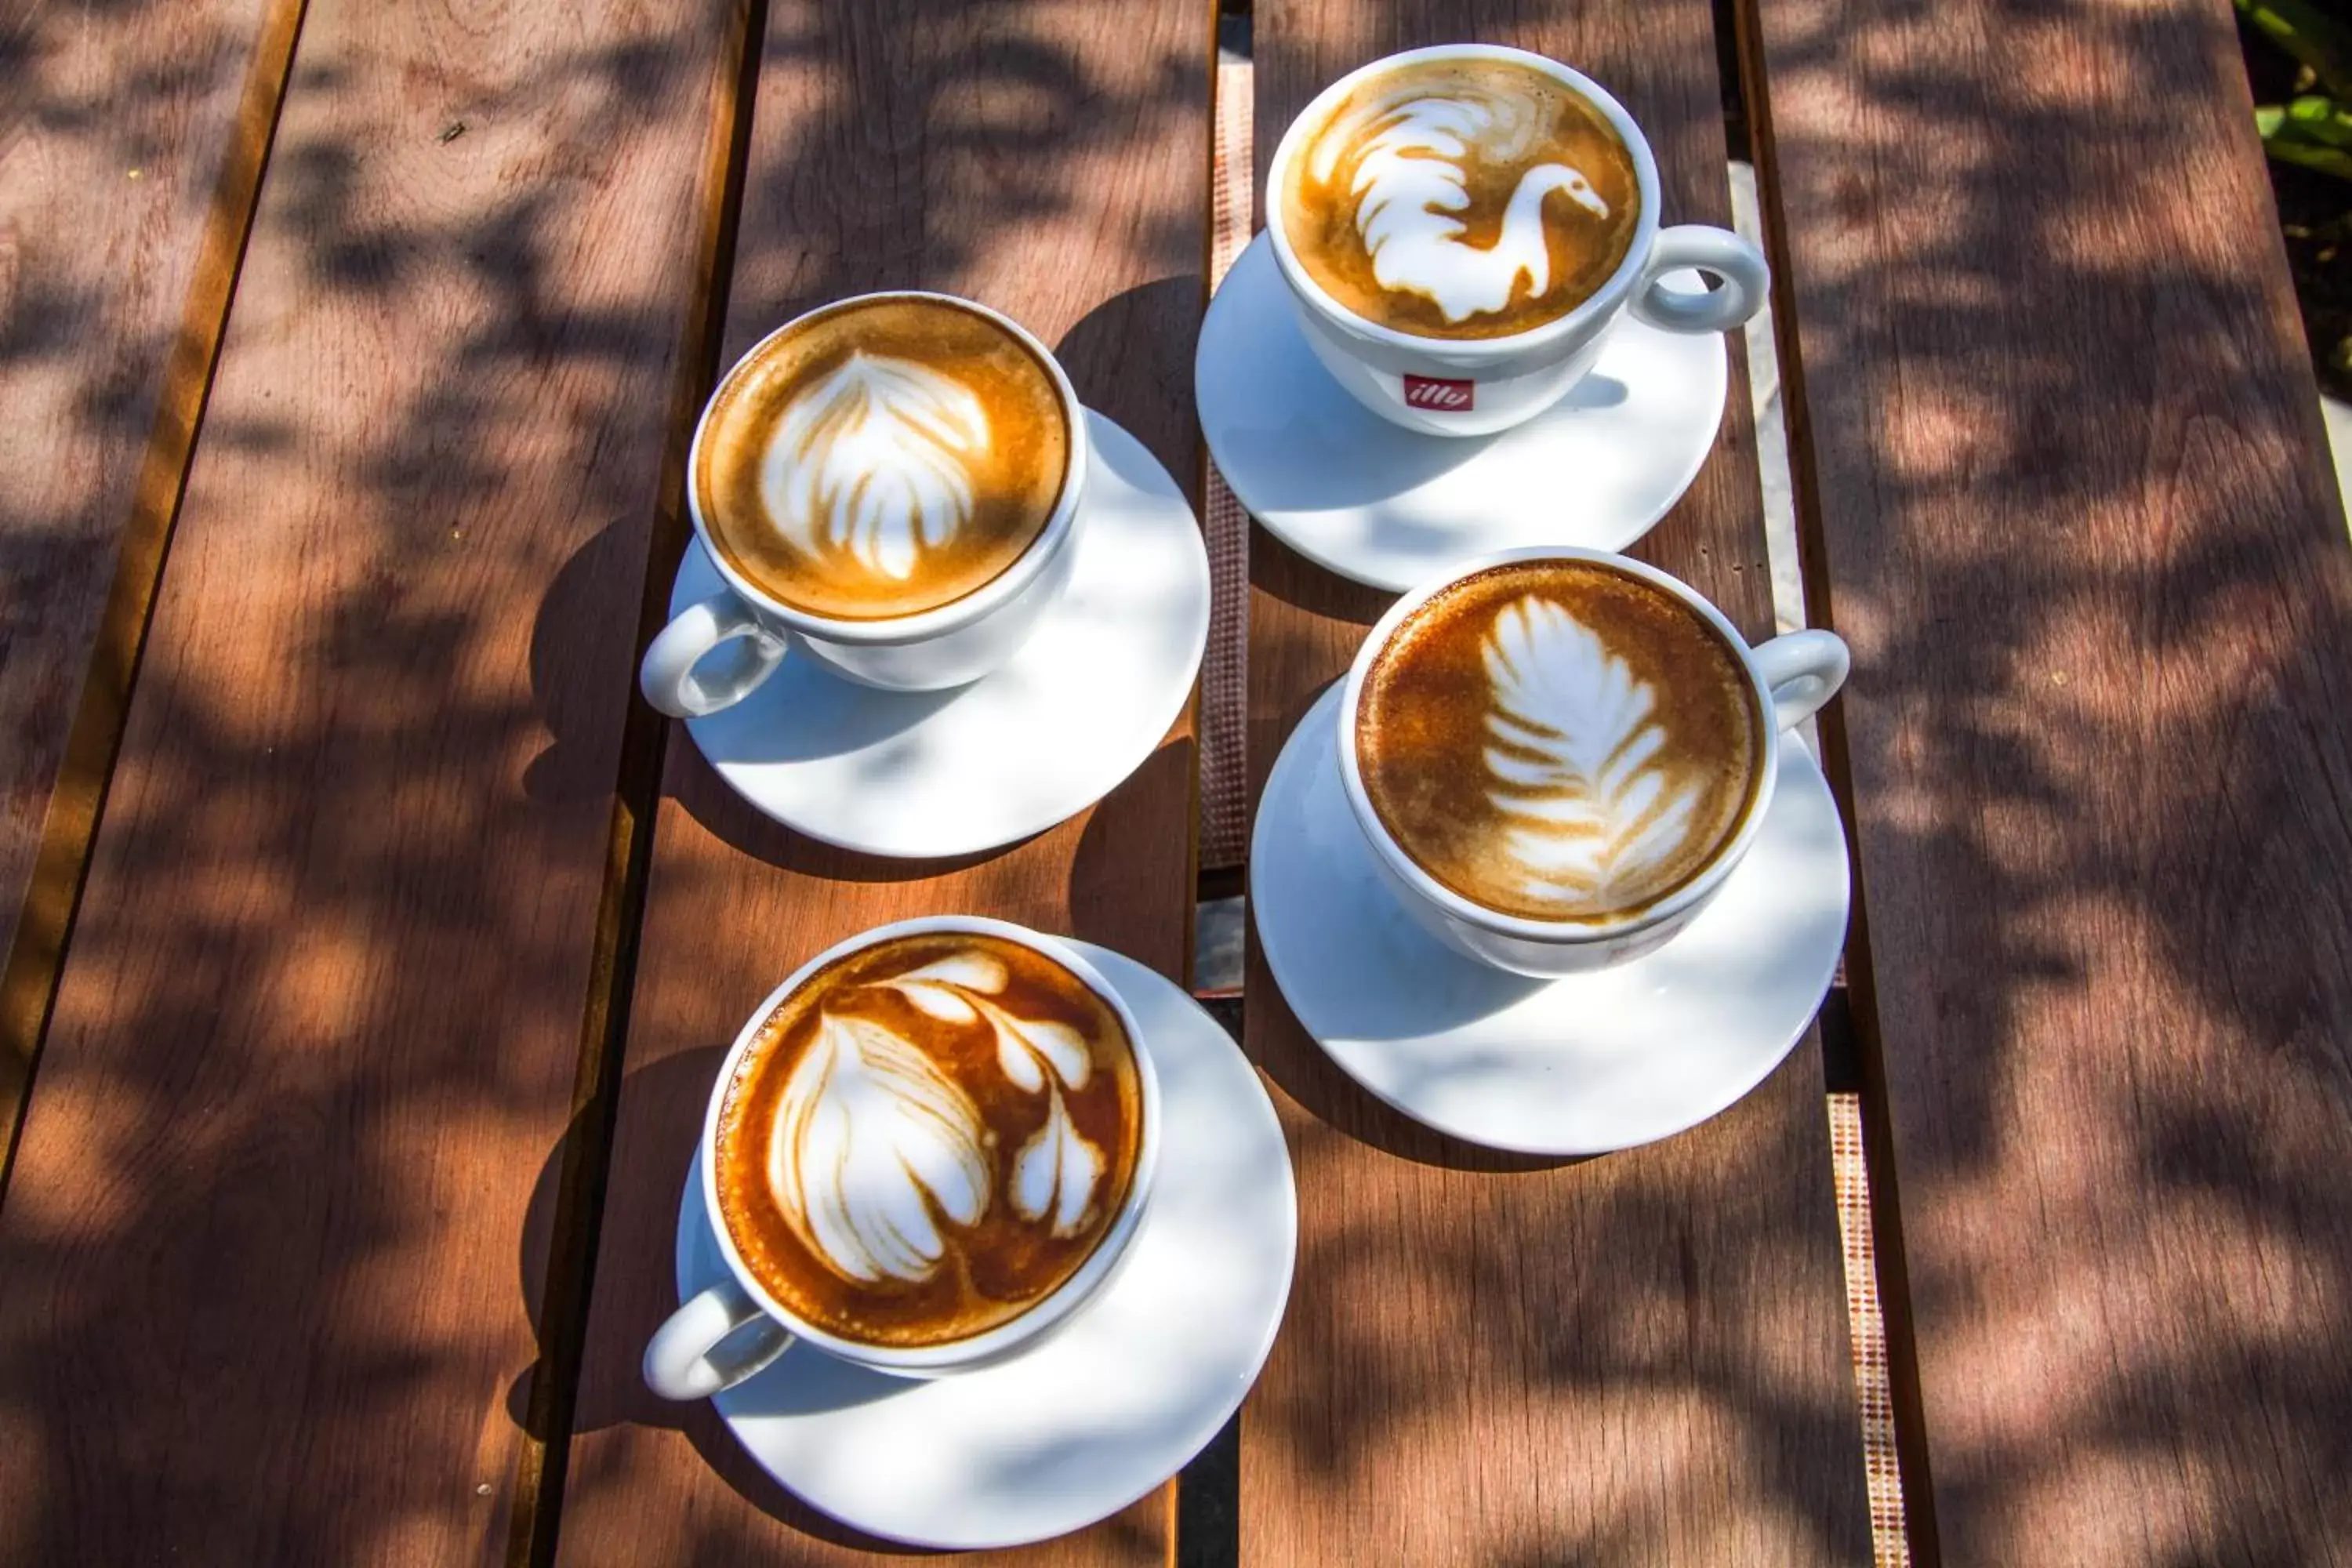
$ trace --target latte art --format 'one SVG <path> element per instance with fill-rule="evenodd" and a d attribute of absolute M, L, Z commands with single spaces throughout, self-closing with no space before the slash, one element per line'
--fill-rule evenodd
<path fill-rule="evenodd" d="M 815 1324 L 861 1342 L 906 1347 L 963 1339 L 1017 1316 L 1071 1276 L 1100 1241 L 1135 1175 L 1141 1093 L 1131 1047 L 1112 1010 L 1083 983 L 1034 950 L 988 935 L 944 933 L 887 940 L 827 965 L 777 1008 L 741 1063 L 722 1110 L 716 1166 L 723 1215 L 740 1254 L 774 1296 Z"/>
<path fill-rule="evenodd" d="M 1530 901 L 1563 907 L 1611 905 L 1621 888 L 1647 878 L 1685 846 L 1701 793 L 1700 781 L 1672 777 L 1655 763 L 1667 734 L 1656 719 L 1657 693 L 1567 608 L 1532 595 L 1502 610 L 1483 648 L 1493 697 L 1486 724 L 1496 742 L 1485 750 L 1491 805 L 1509 822 L 1502 844 L 1521 872 L 1517 890 Z"/>
<path fill-rule="evenodd" d="M 972 1226 L 985 1211 L 990 1198 L 990 1178 L 978 1109 L 919 1047 L 873 1021 L 821 1016 L 817 1041 L 790 1075 L 778 1109 L 769 1159 L 769 1194 L 811 1252 L 841 1278 L 860 1282 L 926 1280 L 936 1269 L 947 1247 L 943 1226 Z"/>
<path fill-rule="evenodd" d="M 1629 573 L 1580 560 L 1530 560 L 1475 574 L 1435 594 L 1401 622 L 1371 661 L 1359 702 L 1355 737 L 1358 767 L 1374 813 L 1402 851 L 1439 883 L 1486 909 L 1534 920 L 1589 922 L 1622 919 L 1664 897 L 1702 870 L 1736 832 L 1758 785 L 1763 721 L 1742 663 L 1715 628 L 1670 594 Z"/>
<path fill-rule="evenodd" d="M 941 546 L 971 523 L 974 508 L 974 459 L 986 451 L 990 436 L 986 412 L 967 385 L 921 364 L 856 353 L 787 405 L 761 468 L 761 497 L 785 538 L 808 555 L 845 549 L 870 574 L 904 582 L 916 571 L 919 550 Z"/>
<path fill-rule="evenodd" d="M 803 319 L 758 348 L 730 372 L 711 401 L 696 457 L 697 500 L 709 536 L 731 567 L 772 597 L 796 608 L 836 619 L 877 619 L 919 614 L 959 600 L 999 576 L 1037 540 L 1056 510 L 1068 473 L 1072 439 L 1058 384 L 1039 354 L 994 319 L 955 301 L 924 296 L 882 295 L 846 302 Z"/>
<path fill-rule="evenodd" d="M 1522 331 L 1571 310 L 1613 271 L 1631 244 L 1639 195 L 1630 154 L 1607 122 L 1562 81 L 1531 66 L 1507 60 L 1457 58 L 1403 65 L 1366 79 L 1313 127 L 1287 174 L 1279 214 L 1293 251 L 1315 280 L 1348 308 L 1374 321 L 1429 337 L 1489 337 Z"/>

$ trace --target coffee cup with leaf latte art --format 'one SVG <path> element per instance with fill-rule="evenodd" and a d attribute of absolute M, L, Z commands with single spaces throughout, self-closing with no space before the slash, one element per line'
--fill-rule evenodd
<path fill-rule="evenodd" d="M 1790 633 L 1752 648 L 1703 596 L 1654 567 L 1596 552 L 1547 547 L 1492 557 L 1402 598 L 1373 630 L 1351 668 L 1341 709 L 1340 763 L 1346 795 L 1384 879 L 1412 915 L 1451 947 L 1499 967 L 1534 974 L 1568 973 L 1624 961 L 1662 946 L 1693 920 L 1739 863 L 1765 815 L 1778 770 L 1780 732 L 1809 716 L 1838 690 L 1850 663 L 1844 643 L 1823 630 Z"/>
<path fill-rule="evenodd" d="M 927 1376 L 999 1359 L 1065 1320 L 1103 1283 L 1135 1231 L 1157 1159 L 1157 1077 L 1133 1017 L 1091 967 L 1062 943 L 1005 922 L 949 916 L 901 922 L 856 937 L 814 960 L 772 995 L 738 1040 L 714 1090 L 702 1142 L 704 1195 L 734 1279 L 680 1308 L 647 1349 L 646 1377 L 658 1393 L 696 1398 L 755 1368 L 711 1359 L 721 1340 L 758 1321 L 760 1363 L 794 1337 L 877 1370 Z"/>
<path fill-rule="evenodd" d="M 1761 253 L 1734 233 L 1706 226 L 1661 226 L 1661 187 L 1654 154 L 1635 121 L 1600 84 L 1560 63 L 1521 49 L 1471 44 L 1414 49 L 1365 65 L 1321 91 L 1280 138 L 1269 171 L 1267 238 L 1308 346 L 1343 389 L 1385 420 L 1425 433 L 1465 437 L 1503 431 L 1551 407 L 1594 365 L 1610 333 L 1628 312 L 1658 330 L 1705 334 L 1739 326 L 1763 305 L 1769 278 Z M 1695 291 L 1675 276 L 1694 269 L 1715 276 L 1717 288 Z"/>
<path fill-rule="evenodd" d="M 721 381 L 699 419 L 689 461 L 688 500 L 695 529 L 728 588 L 679 615 L 648 649 L 640 681 L 653 705 L 677 717 L 710 712 L 744 698 L 795 647 L 863 685 L 919 691 L 969 684 L 1012 656 L 1068 580 L 1087 460 L 1083 414 L 1061 368 L 1033 336 L 1002 314 L 950 296 L 906 291 L 849 299 L 801 316 L 752 346 Z"/>

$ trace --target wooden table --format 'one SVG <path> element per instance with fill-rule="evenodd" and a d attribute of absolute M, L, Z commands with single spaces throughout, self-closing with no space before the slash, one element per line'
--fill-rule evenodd
<path fill-rule="evenodd" d="M 672 1298 L 668 1248 L 696 1118 L 727 1038 L 776 977 L 834 938 L 903 913 L 968 909 L 1104 942 L 1183 977 L 1195 888 L 1193 720 L 1097 808 L 1003 853 L 910 866 L 828 851 L 751 814 L 632 689 L 680 551 L 686 437 L 718 369 L 771 324 L 839 293 L 910 284 L 963 291 L 1017 315 L 1202 500 L 1190 370 L 1209 252 L 1214 17 L 1202 0 L 522 0 L 382 6 L 350 0 L 16 1 L 0 10 L 0 1563 L 840 1563 L 877 1551 L 766 1483 L 704 1407 L 665 1406 L 636 1383 L 637 1352 Z M 1658 1146 L 1567 1166 L 1486 1155 L 1382 1111 L 1323 1061 L 1254 967 L 1244 1035 L 1282 1114 L 1300 1180 L 1302 1253 L 1285 1332 L 1239 1423 L 1238 1458 L 1018 1562 L 1528 1564 L 1570 1562 L 2320 1563 L 2352 1556 L 2352 569 L 2225 4 L 1660 0 L 1262 0 L 1254 19 L 1257 159 L 1319 83 L 1388 49 L 1470 37 L 1544 49 L 1610 83 L 1653 134 L 1674 216 L 1727 221 L 1726 110 L 1760 170 L 1811 612 L 1854 643 L 1855 677 L 1822 731 L 1856 855 L 1857 913 L 1848 963 L 1903 1488 L 1872 1527 L 1818 1040 L 1725 1116 Z M 1382 605 L 1258 535 L 1223 659 L 1245 659 L 1251 778 Z M 1701 479 L 1641 549 L 1760 635 L 1771 619 L 1750 418 L 1736 395 Z"/>

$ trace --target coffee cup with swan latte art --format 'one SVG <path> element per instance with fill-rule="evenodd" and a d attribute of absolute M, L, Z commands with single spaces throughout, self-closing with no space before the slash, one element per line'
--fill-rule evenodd
<path fill-rule="evenodd" d="M 1157 1166 L 1158 1084 L 1146 1045 L 1124 1003 L 1079 956 L 1057 941 L 997 921 L 942 916 L 877 928 L 816 957 L 776 990 L 740 1035 L 713 1089 L 702 1138 L 703 1193 L 732 1277 L 680 1307 L 647 1348 L 645 1375 L 657 1393 L 699 1398 L 755 1371 L 794 1337 L 877 1370 L 923 1377 L 1001 1360 L 1076 1311 L 1108 1277 L 1139 1222 Z M 715 1360 L 722 1342 L 756 1323 L 750 1353 Z"/>
<path fill-rule="evenodd" d="M 1373 629 L 1352 665 L 1340 706 L 1339 763 L 1344 793 L 1382 878 L 1410 914 L 1447 946 L 1496 967 L 1535 975 L 1568 974 L 1624 962 L 1662 946 L 1690 924 L 1738 867 L 1762 824 L 1778 773 L 1780 735 L 1835 695 L 1850 667 L 1846 645 L 1826 630 L 1791 632 L 1752 647 L 1702 595 L 1665 574 L 1622 556 L 1545 546 L 1488 557 L 1402 597 Z"/>
<path fill-rule="evenodd" d="M 1733 233 L 1706 226 L 1660 226 L 1660 184 L 1654 155 L 1634 121 L 1601 87 L 1566 66 L 1526 50 L 1463 44 L 1412 50 L 1371 63 L 1331 84 L 1307 107 L 1279 142 L 1270 168 L 1268 232 L 1307 345 L 1345 390 L 1384 420 L 1431 434 L 1488 435 L 1530 419 L 1560 399 L 1591 369 L 1611 332 L 1628 311 L 1662 331 L 1710 333 L 1738 327 L 1763 306 L 1769 277 L 1759 251 Z M 1699 292 L 1669 277 L 1694 269 L 1714 276 L 1717 287 Z"/>
<path fill-rule="evenodd" d="M 848 299 L 803 314 L 752 346 L 722 380 L 698 421 L 688 465 L 689 515 L 727 588 L 678 615 L 648 648 L 640 677 L 648 701 L 674 717 L 709 713 L 747 697 L 793 648 L 860 684 L 907 691 L 948 689 L 978 679 L 1015 653 L 1069 579 L 1088 458 L 1083 413 L 1062 369 L 1032 334 L 998 312 L 947 295 L 904 291 Z"/>

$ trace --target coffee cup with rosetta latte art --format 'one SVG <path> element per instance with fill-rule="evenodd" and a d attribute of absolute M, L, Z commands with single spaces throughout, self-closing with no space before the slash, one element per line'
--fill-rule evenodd
<path fill-rule="evenodd" d="M 878 1372 L 925 1378 L 1001 1362 L 1071 1317 L 1106 1283 L 1136 1230 L 1157 1169 L 1160 1109 L 1157 1073 L 1133 1015 L 1097 972 L 1064 942 L 1009 923 L 971 916 L 903 921 L 856 936 L 811 960 L 761 1003 L 727 1057 L 709 1103 L 700 1148 L 701 1193 L 730 1277 L 684 1303 L 652 1338 L 643 1365 L 649 1386 L 668 1398 L 703 1398 L 753 1374 L 795 1340 Z"/>
<path fill-rule="evenodd" d="M 1769 278 L 1761 253 L 1732 232 L 1706 226 L 1661 226 L 1660 181 L 1653 152 L 1633 119 L 1600 85 L 1561 63 L 1514 47 L 1461 44 L 1412 50 L 1369 64 L 1326 88 L 1285 132 L 1270 165 L 1266 207 L 1273 250 L 1309 347 L 1343 388 L 1381 418 L 1414 430 L 1452 437 L 1491 434 L 1527 421 L 1559 401 L 1592 368 L 1611 331 L 1628 310 L 1656 329 L 1710 333 L 1740 326 L 1764 305 Z M 1717 286 L 1702 291 L 1668 274 L 1711 274 Z"/>
<path fill-rule="evenodd" d="M 1616 555 L 1542 546 L 1488 556 L 1402 597 L 1373 628 L 1351 665 L 1339 706 L 1339 761 L 1343 792 L 1381 876 L 1408 913 L 1445 945 L 1491 966 L 1536 976 L 1581 973 L 1635 959 L 1672 941 L 1717 896 L 1756 839 L 1769 806 L 1780 766 L 1780 736 L 1835 696 L 1851 666 L 1846 644 L 1827 630 L 1793 631 L 1751 647 L 1714 605 L 1670 574 Z"/>
<path fill-rule="evenodd" d="M 906 691 L 965 686 L 1015 653 L 1070 578 L 1088 459 L 1083 412 L 1062 368 L 1029 332 L 999 312 L 947 295 L 898 291 L 845 300 L 803 315 L 761 340 L 729 371 L 700 416 L 689 457 L 688 491 L 692 524 L 727 586 L 678 615 L 647 649 L 640 679 L 649 702 L 675 717 L 707 714 L 742 700 L 793 649 L 859 684 Z"/>

